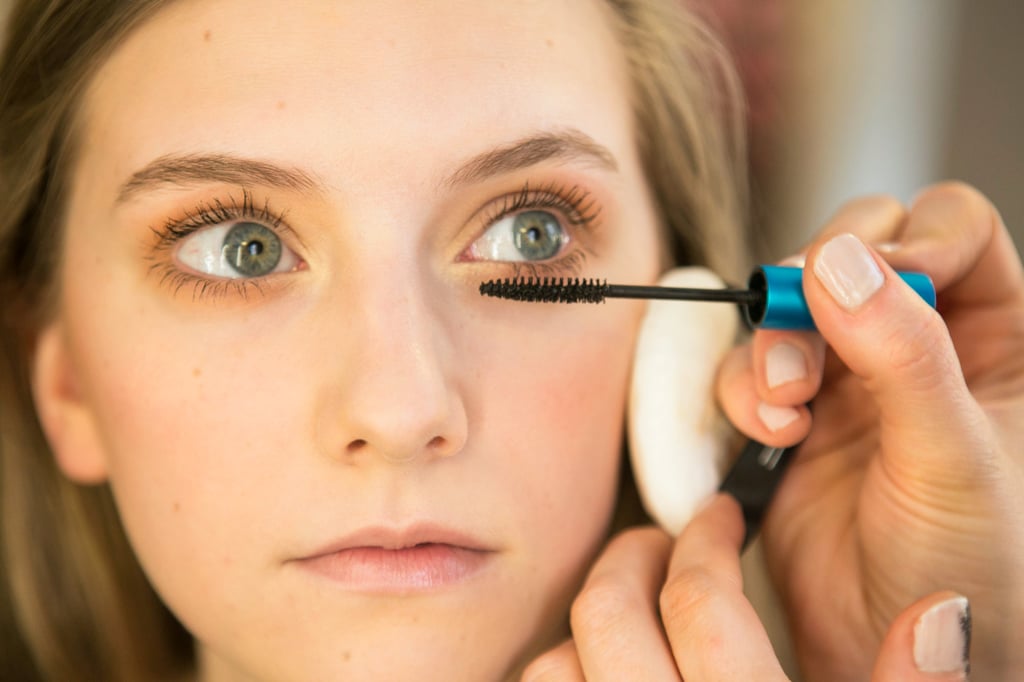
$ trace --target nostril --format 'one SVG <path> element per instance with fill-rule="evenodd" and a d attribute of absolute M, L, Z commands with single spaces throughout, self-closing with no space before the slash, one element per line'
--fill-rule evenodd
<path fill-rule="evenodd" d="M 373 439 L 356 438 L 349 441 L 344 451 L 346 457 L 352 463 L 361 455 L 366 456 L 371 453 L 379 455 L 390 462 L 403 463 L 412 461 L 420 454 L 444 457 L 454 454 L 453 446 L 455 441 L 442 435 L 436 435 L 425 443 L 415 446 L 410 443 L 392 442 L 384 442 Z"/>

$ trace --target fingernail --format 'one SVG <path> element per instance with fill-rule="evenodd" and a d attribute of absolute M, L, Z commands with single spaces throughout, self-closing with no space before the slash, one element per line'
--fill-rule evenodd
<path fill-rule="evenodd" d="M 814 263 L 813 270 L 818 279 L 825 287 L 836 302 L 847 310 L 854 310 L 869 299 L 884 284 L 884 275 L 863 243 L 851 234 L 844 234 L 833 238 L 821 248 Z"/>
<path fill-rule="evenodd" d="M 876 244 L 873 246 L 875 250 L 881 253 L 894 253 L 901 248 L 901 243 L 889 241 Z"/>
<path fill-rule="evenodd" d="M 807 375 L 807 364 L 802 351 L 792 344 L 785 342 L 779 342 L 770 348 L 765 355 L 765 365 L 766 383 L 769 388 L 774 388 L 786 383 L 804 379 Z"/>
<path fill-rule="evenodd" d="M 796 255 L 792 255 L 783 259 L 779 263 L 780 266 L 803 268 L 806 263 L 806 256 L 802 254 L 798 254 Z"/>
<path fill-rule="evenodd" d="M 969 651 L 971 631 L 971 619 L 968 599 L 962 596 L 957 596 L 935 605 L 919 617 L 914 627 L 914 660 L 919 671 L 929 673 L 940 673 L 969 672 Z"/>
<path fill-rule="evenodd" d="M 757 411 L 758 417 L 762 422 L 770 431 L 775 432 L 789 425 L 799 417 L 799 413 L 795 408 L 769 405 L 762 402 L 758 404 Z"/>

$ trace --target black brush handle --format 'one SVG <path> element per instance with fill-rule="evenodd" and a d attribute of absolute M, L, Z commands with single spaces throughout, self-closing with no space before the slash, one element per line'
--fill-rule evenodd
<path fill-rule="evenodd" d="M 759 530 L 766 511 L 789 463 L 796 446 L 779 448 L 768 446 L 753 440 L 749 440 L 720 486 L 719 491 L 732 495 L 741 505 L 745 524 L 745 532 L 742 549 L 747 547 Z"/>
<path fill-rule="evenodd" d="M 677 287 L 606 284 L 603 289 L 603 296 L 610 298 L 627 298 L 673 300 L 684 300 L 700 302 L 729 302 L 744 305 L 764 305 L 765 292 L 746 289 L 713 289 Z"/>

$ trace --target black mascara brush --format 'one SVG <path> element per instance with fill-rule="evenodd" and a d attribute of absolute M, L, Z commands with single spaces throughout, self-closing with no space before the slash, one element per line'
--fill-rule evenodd
<path fill-rule="evenodd" d="M 748 280 L 748 289 L 713 289 L 620 285 L 594 279 L 536 278 L 520 278 L 488 281 L 480 284 L 480 294 L 519 301 L 566 303 L 601 303 L 607 298 L 662 299 L 735 303 L 739 305 L 748 324 L 753 328 L 782 329 L 815 329 L 802 289 L 802 268 L 764 265 L 756 269 Z M 898 275 L 934 308 L 935 302 L 935 290 L 931 279 L 925 274 L 913 272 L 902 272 Z"/>

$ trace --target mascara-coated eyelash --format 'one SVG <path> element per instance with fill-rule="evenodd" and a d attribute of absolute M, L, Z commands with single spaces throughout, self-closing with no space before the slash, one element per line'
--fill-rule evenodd
<path fill-rule="evenodd" d="M 518 192 L 505 195 L 490 203 L 482 213 L 482 223 L 488 227 L 467 249 L 468 260 L 497 262 L 511 268 L 515 275 L 534 275 L 579 274 L 586 257 L 585 240 L 578 239 L 582 232 L 592 231 L 600 216 L 600 208 L 589 192 L 577 185 L 568 186 L 551 183 L 533 189 L 527 182 Z"/>
<path fill-rule="evenodd" d="M 157 238 L 151 258 L 150 272 L 159 274 L 160 283 L 170 287 L 175 295 L 191 285 L 193 301 L 207 296 L 216 297 L 232 292 L 246 299 L 251 290 L 263 294 L 263 280 L 273 272 L 245 273 L 240 267 L 224 273 L 227 241 L 223 244 L 217 258 L 211 258 L 209 253 L 203 257 L 204 264 L 189 263 L 180 251 L 198 238 L 202 244 L 209 231 L 227 231 L 230 239 L 232 233 L 257 234 L 252 243 L 244 243 L 240 245 L 259 248 L 245 252 L 235 249 L 236 257 L 245 256 L 246 264 L 250 266 L 270 240 L 277 253 L 285 252 L 281 260 L 274 260 L 273 264 L 280 262 L 290 270 L 297 269 L 302 261 L 280 241 L 279 232 L 288 230 L 283 221 L 283 216 L 273 211 L 266 200 L 262 205 L 256 205 L 250 192 L 243 188 L 241 202 L 233 195 L 228 195 L 226 202 L 218 198 L 200 202 L 192 211 L 185 211 L 183 218 L 168 220 L 161 229 L 151 228 Z M 174 252 L 173 257 L 160 257 L 159 252 Z M 193 244 L 194 251 L 203 250 L 198 244 Z M 189 254 L 189 258 L 196 259 L 196 254 Z M 216 265 L 223 271 L 216 273 Z"/>
<path fill-rule="evenodd" d="M 533 189 L 527 182 L 518 192 L 505 195 L 499 199 L 500 203 L 489 206 L 483 223 L 489 225 L 506 216 L 528 209 L 557 209 L 566 219 L 570 225 L 587 228 L 593 225 L 600 218 L 600 207 L 588 191 L 577 185 L 567 186 L 552 182 Z"/>
<path fill-rule="evenodd" d="M 200 201 L 192 211 L 185 210 L 183 219 L 168 219 L 161 229 L 151 228 L 158 238 L 156 250 L 168 250 L 174 247 L 184 238 L 203 228 L 243 219 L 261 223 L 277 231 L 281 229 L 284 217 L 272 211 L 267 200 L 259 208 L 254 204 L 252 194 L 247 190 L 242 188 L 242 198 L 240 203 L 233 195 L 229 195 L 226 204 L 216 197 L 211 201 Z"/>

